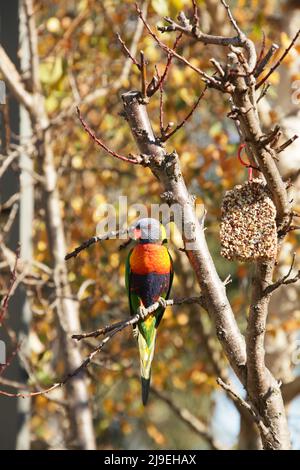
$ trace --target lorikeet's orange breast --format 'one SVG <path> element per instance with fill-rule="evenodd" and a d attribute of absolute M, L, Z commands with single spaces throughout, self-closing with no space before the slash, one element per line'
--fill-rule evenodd
<path fill-rule="evenodd" d="M 165 246 L 157 244 L 150 243 L 148 244 L 138 244 L 133 250 L 130 259 L 130 267 L 132 272 L 138 274 L 146 274 L 150 273 L 165 274 L 169 274 L 171 267 L 171 262 L 169 254 L 167 249 Z"/>

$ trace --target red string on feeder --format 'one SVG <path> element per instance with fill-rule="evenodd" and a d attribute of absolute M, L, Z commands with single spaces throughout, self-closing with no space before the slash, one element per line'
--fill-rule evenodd
<path fill-rule="evenodd" d="M 247 168 L 248 168 L 248 177 L 249 181 L 251 181 L 253 176 L 253 169 L 251 165 L 243 160 L 241 156 L 241 154 L 243 150 L 246 146 L 247 145 L 243 143 L 241 144 L 240 145 L 238 151 L 238 158 L 241 164 Z"/>

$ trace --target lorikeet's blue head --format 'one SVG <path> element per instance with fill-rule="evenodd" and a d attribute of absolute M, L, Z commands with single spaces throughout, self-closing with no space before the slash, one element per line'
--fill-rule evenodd
<path fill-rule="evenodd" d="M 138 239 L 140 243 L 161 243 L 166 237 L 166 233 L 165 229 L 161 223 L 157 220 L 152 218 L 144 218 L 137 221 L 135 227 L 134 234 L 136 239 Z"/>

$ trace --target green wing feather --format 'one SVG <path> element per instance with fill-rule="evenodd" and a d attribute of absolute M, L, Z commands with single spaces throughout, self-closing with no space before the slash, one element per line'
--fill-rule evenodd
<path fill-rule="evenodd" d="M 137 312 L 138 309 L 140 305 L 140 300 L 138 296 L 138 295 L 131 291 L 130 278 L 131 271 L 130 264 L 130 258 L 133 250 L 132 248 L 128 255 L 126 260 L 125 271 L 125 284 L 128 296 L 131 316 L 134 316 Z"/>
<path fill-rule="evenodd" d="M 169 297 L 173 281 L 174 273 L 173 260 L 168 250 L 167 250 L 171 262 L 170 275 L 170 279 L 169 286 L 168 290 L 164 293 L 160 294 L 162 295 L 160 296 L 166 300 L 170 298 Z M 162 307 L 160 307 L 156 312 L 156 328 L 158 327 L 163 316 L 165 309 Z"/>

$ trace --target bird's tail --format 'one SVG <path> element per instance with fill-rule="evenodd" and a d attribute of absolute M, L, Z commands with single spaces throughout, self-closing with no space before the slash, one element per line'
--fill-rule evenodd
<path fill-rule="evenodd" d="M 139 331 L 138 339 L 140 358 L 141 386 L 142 384 L 142 400 L 144 407 L 147 403 L 149 394 L 151 374 L 151 366 L 154 354 L 156 335 L 156 328 L 153 328 L 150 337 L 148 336 L 147 341 L 143 334 Z"/>

